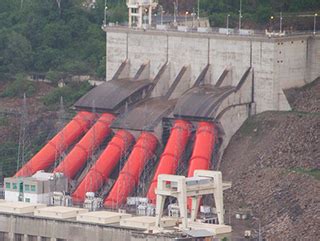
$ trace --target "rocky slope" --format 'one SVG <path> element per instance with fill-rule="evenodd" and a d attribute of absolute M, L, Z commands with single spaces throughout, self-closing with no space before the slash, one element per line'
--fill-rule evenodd
<path fill-rule="evenodd" d="M 319 80 L 303 88 L 288 90 L 289 99 L 293 108 L 293 112 L 265 112 L 248 119 L 232 139 L 222 159 L 221 171 L 225 180 L 233 181 L 233 187 L 225 193 L 226 210 L 234 210 L 231 216 L 240 208 L 249 208 L 252 212 L 253 218 L 249 219 L 245 228 L 257 231 L 260 219 L 262 237 L 268 240 L 320 240 L 320 115 L 320 82 Z"/>

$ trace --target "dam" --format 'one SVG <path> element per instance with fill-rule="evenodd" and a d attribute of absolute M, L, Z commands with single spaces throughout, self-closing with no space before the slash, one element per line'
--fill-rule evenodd
<path fill-rule="evenodd" d="M 8 181 L 21 187 L 19 191 L 6 187 L 6 199 L 26 201 L 27 194 L 23 180 L 42 170 L 52 173 L 61 173 L 73 184 L 68 188 L 74 206 L 83 205 L 87 193 L 91 192 L 103 200 L 102 209 L 115 210 L 125 210 L 131 197 L 147 198 L 149 205 L 156 205 L 156 188 L 159 175 L 180 175 L 192 178 L 195 170 L 219 170 L 221 157 L 231 138 L 248 117 L 268 110 L 287 111 L 291 108 L 284 93 L 285 89 L 304 86 L 320 76 L 320 39 L 319 35 L 297 34 L 271 36 L 264 34 L 241 35 L 237 34 L 226 35 L 203 30 L 193 31 L 174 29 L 140 28 L 104 25 L 103 30 L 106 34 L 106 81 L 95 87 L 73 104 L 77 112 L 75 117 Z M 9 224 L 0 226 L 0 232 L 6 234 L 9 240 L 14 240 L 15 234 L 23 234 L 23 237 L 47 237 L 51 240 L 70 240 L 76 235 L 78 240 L 88 240 L 89 235 L 98 239 L 106 235 L 118 240 L 172 240 L 175 235 L 145 233 L 116 225 L 85 224 L 72 220 L 59 221 L 27 215 L 0 213 L 0 222 Z M 40 227 L 39 231 L 33 229 L 27 230 L 22 227 L 31 222 Z M 68 153 L 56 167 L 55 162 L 64 150 Z M 62 232 L 43 232 L 47 226 L 51 226 Z M 103 149 L 93 161 L 91 157 L 99 148 Z M 65 226 L 70 227 L 74 231 L 68 232 Z"/>

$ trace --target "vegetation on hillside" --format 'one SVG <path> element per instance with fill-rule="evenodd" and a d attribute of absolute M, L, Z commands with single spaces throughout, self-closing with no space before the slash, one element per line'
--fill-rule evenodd
<path fill-rule="evenodd" d="M 70 75 L 81 74 L 88 74 L 103 77 L 105 73 L 105 36 L 101 28 L 104 17 L 104 0 L 97 0 L 93 8 L 87 5 L 92 1 L 74 0 L 0 0 L 0 79 L 13 79 L 17 73 L 38 73 L 47 74 L 53 80 Z M 277 16 L 281 10 L 286 14 L 290 12 L 300 12 L 320 10 L 320 0 L 259 0 L 242 0 L 243 12 L 243 27 L 254 24 L 269 24 L 271 14 Z M 230 26 L 236 28 L 240 1 L 228 0 L 199 0 L 201 16 L 208 16 L 214 26 L 224 26 L 227 14 L 230 14 Z M 106 12 L 107 22 L 127 22 L 126 0 L 107 0 L 108 8 Z M 180 15 L 186 11 L 192 12 L 197 9 L 197 0 L 179 0 L 179 9 Z M 165 12 L 172 13 L 174 8 L 171 0 L 159 0 L 159 4 L 163 5 Z M 312 22 L 312 17 L 307 20 Z"/>
<path fill-rule="evenodd" d="M 29 0 L 25 1 L 17 0 L 0 0 L 0 79 L 7 79 L 14 78 L 16 73 L 45 73 L 49 72 L 55 76 L 62 74 L 89 74 L 103 77 L 105 73 L 105 36 L 101 28 L 104 11 L 104 0 L 97 0 L 94 8 L 88 8 L 83 6 L 83 1 L 77 0 L 65 0 L 61 1 L 53 0 Z M 123 5 L 114 0 L 109 6 L 111 10 L 108 10 L 108 20 L 116 21 L 123 21 L 125 16 L 122 13 Z"/>
<path fill-rule="evenodd" d="M 284 21 L 284 25 L 292 25 L 296 28 L 301 29 L 311 29 L 313 22 L 312 16 L 306 17 L 305 18 L 297 17 L 298 13 L 306 12 L 310 15 L 314 14 L 317 10 L 320 12 L 320 0 L 242 0 L 242 11 L 243 19 L 242 17 L 243 27 L 249 27 L 262 28 L 271 25 L 270 17 L 274 15 L 274 24 L 279 21 L 279 13 L 283 11 Z M 238 22 L 239 14 L 240 0 L 199 0 L 200 10 L 200 15 L 209 17 L 211 24 L 220 27 L 225 26 L 227 15 L 230 14 L 230 27 L 238 27 Z M 178 0 L 179 8 L 179 13 L 184 14 L 187 10 L 190 14 L 194 10 L 196 13 L 198 0 Z M 159 0 L 159 4 L 163 5 L 166 12 L 173 13 L 173 0 Z"/>
<path fill-rule="evenodd" d="M 43 98 L 43 104 L 51 109 L 58 109 L 61 97 L 63 98 L 63 102 L 64 106 L 68 107 L 70 106 L 82 96 L 89 91 L 92 87 L 88 82 L 70 82 L 64 86 L 60 88 L 57 88 L 53 90 L 45 96 Z"/>

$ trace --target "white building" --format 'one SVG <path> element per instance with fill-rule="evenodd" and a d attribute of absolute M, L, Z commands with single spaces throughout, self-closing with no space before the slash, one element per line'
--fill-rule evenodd
<path fill-rule="evenodd" d="M 67 191 L 68 185 L 68 181 L 66 177 L 59 173 L 46 173 L 42 171 L 39 171 L 31 177 L 10 177 L 4 179 L 5 199 L 7 201 L 11 201 L 15 202 L 19 201 L 33 203 L 42 203 L 49 204 L 51 195 L 55 191 Z"/>

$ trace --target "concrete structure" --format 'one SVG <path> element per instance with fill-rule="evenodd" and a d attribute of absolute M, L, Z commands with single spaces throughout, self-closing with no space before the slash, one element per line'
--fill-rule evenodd
<path fill-rule="evenodd" d="M 141 229 L 146 230 L 154 230 L 156 226 L 156 217 L 144 216 L 141 216 L 137 217 L 127 218 L 120 221 L 120 226 L 124 227 Z M 169 217 L 165 217 L 161 219 L 161 226 L 165 228 L 174 227 L 178 223 L 178 219 L 176 218 Z"/>
<path fill-rule="evenodd" d="M 223 190 L 224 185 L 225 189 L 231 187 L 231 184 L 227 184 L 223 185 L 221 172 L 213 171 L 195 170 L 194 177 L 187 178 L 183 176 L 171 175 L 159 175 L 158 180 L 158 185 L 156 191 L 157 196 L 156 207 L 156 228 L 162 228 L 161 223 L 165 201 L 167 197 L 174 197 L 177 199 L 180 211 L 182 222 L 182 228 L 186 230 L 190 228 L 188 224 L 187 199 L 189 196 L 191 199 L 191 221 L 195 222 L 197 218 L 199 209 L 200 197 L 204 195 L 212 194 L 214 198 L 218 219 L 220 225 L 224 225 Z M 231 227 L 227 229 L 231 232 Z"/>
<path fill-rule="evenodd" d="M 35 210 L 34 215 L 40 217 L 48 218 L 61 219 L 65 219 L 76 218 L 78 214 L 80 214 L 88 212 L 88 210 L 86 209 L 69 207 L 59 206 L 52 206 L 50 207 L 42 208 Z"/>
<path fill-rule="evenodd" d="M 0 202 L 0 212 L 6 213 L 19 214 L 29 214 L 34 213 L 37 209 L 46 207 L 46 205 L 44 204 L 34 204 L 23 202 L 8 202 L 3 200 L 3 201 Z"/>
<path fill-rule="evenodd" d="M 152 11 L 157 5 L 157 1 L 151 0 L 127 0 L 127 6 L 129 11 L 128 14 L 129 19 L 128 24 L 130 28 L 134 23 L 139 28 L 141 28 L 143 24 L 143 21 L 145 21 L 145 25 L 148 19 L 148 25 L 151 26 L 152 22 Z"/>
<path fill-rule="evenodd" d="M 40 170 L 31 177 L 12 177 L 4 179 L 5 185 L 4 184 L 5 192 L 5 200 L 14 202 L 23 201 L 29 203 L 40 203 L 49 204 L 51 196 L 54 191 L 67 191 L 68 184 L 68 180 L 62 175 L 58 173 L 54 174 L 50 173 L 46 173 Z"/>
<path fill-rule="evenodd" d="M 104 224 L 119 223 L 122 219 L 126 219 L 131 217 L 133 215 L 125 213 L 120 213 L 104 211 L 98 211 L 96 212 L 90 212 L 77 215 L 76 220 L 81 222 L 96 223 Z"/>
<path fill-rule="evenodd" d="M 211 224 L 199 222 L 189 222 L 188 224 L 190 229 L 193 230 L 205 230 L 211 233 L 212 233 L 213 236 L 216 235 L 230 233 L 231 231 L 231 226 L 227 225 L 223 225 Z"/>
<path fill-rule="evenodd" d="M 129 241 L 143 241 L 147 240 L 152 241 L 167 241 L 180 240 L 174 238 L 180 235 L 164 234 L 158 235 L 141 233 L 136 229 L 132 229 L 100 224 L 85 223 L 73 220 L 64 220 L 43 218 L 41 217 L 12 214 L 0 213 L 0 241 L 13 241 L 17 240 L 30 241 L 46 240 L 51 241 L 76 241 L 103 240 L 118 241 L 122 240 Z"/>
<path fill-rule="evenodd" d="M 260 35 L 245 36 L 187 32 L 149 30 L 143 31 L 125 28 L 105 27 L 107 39 L 107 72 L 106 79 L 110 81 L 123 61 L 127 61 L 128 77 L 134 75 L 143 63 L 149 62 L 150 79 L 154 78 L 164 64 L 168 65 L 169 78 L 162 85 L 164 89 L 169 88 L 183 66 L 190 66 L 189 77 L 184 80 L 185 84 L 179 87 L 182 93 L 191 86 L 204 68 L 210 63 L 210 74 L 206 82 L 214 85 L 223 71 L 227 68 L 231 69 L 231 82 L 233 86 L 237 85 L 241 77 L 248 67 L 252 67 L 254 74 L 254 98 L 257 113 L 269 110 L 291 110 L 283 91 L 287 88 L 302 86 L 320 76 L 320 36 L 303 35 L 276 37 L 269 38 L 268 36 Z"/>

